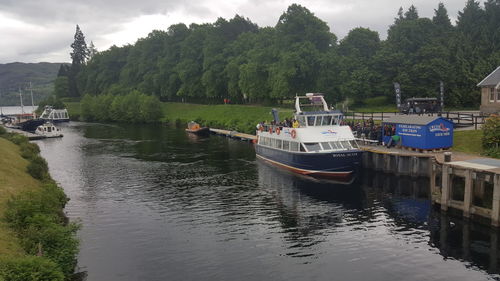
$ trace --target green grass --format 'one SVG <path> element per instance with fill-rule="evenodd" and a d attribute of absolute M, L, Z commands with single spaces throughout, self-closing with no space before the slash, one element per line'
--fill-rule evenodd
<path fill-rule="evenodd" d="M 171 123 L 176 123 L 183 126 L 188 122 L 194 120 L 205 126 L 230 130 L 235 130 L 248 133 L 254 133 L 256 124 L 262 121 L 270 122 L 272 119 L 271 110 L 274 107 L 241 105 L 207 105 L 180 103 L 162 103 L 164 116 L 162 121 L 167 121 Z M 280 119 L 289 118 L 293 116 L 293 109 L 278 109 L 280 115 Z"/>
<path fill-rule="evenodd" d="M 70 101 L 72 102 L 64 102 L 64 103 L 66 106 L 71 120 L 79 120 L 79 118 L 81 115 L 80 102 Z"/>
<path fill-rule="evenodd" d="M 31 177 L 26 171 L 26 168 L 29 162 L 20 156 L 19 147 L 6 139 L 0 138 L 0 224 L 0 257 L 13 256 L 22 256 L 24 253 L 15 234 L 8 226 L 4 219 L 4 214 L 6 210 L 7 201 L 12 197 L 26 191 L 35 190 L 40 188 L 40 182 Z"/>
<path fill-rule="evenodd" d="M 482 142 L 482 138 L 483 134 L 482 130 L 472 130 L 468 131 L 454 131 L 454 138 L 453 151 L 462 152 L 466 153 L 471 154 L 479 155 L 483 153 Z"/>

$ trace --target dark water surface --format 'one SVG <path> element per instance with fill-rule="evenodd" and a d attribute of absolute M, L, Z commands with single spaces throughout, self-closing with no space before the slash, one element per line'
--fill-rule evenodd
<path fill-rule="evenodd" d="M 301 179 L 256 160 L 253 147 L 246 143 L 215 136 L 203 139 L 188 136 L 184 131 L 158 126 L 133 126 L 74 123 L 63 127 L 65 138 L 39 141 L 43 156 L 48 160 L 51 174 L 64 188 L 71 200 L 65 209 L 70 219 L 82 221 L 79 269 L 87 272 L 89 281 L 222 280 L 483 280 L 499 279 L 498 233 L 487 227 L 474 225 L 441 215 L 430 207 L 427 181 L 366 173 L 351 185 L 324 184 Z"/>

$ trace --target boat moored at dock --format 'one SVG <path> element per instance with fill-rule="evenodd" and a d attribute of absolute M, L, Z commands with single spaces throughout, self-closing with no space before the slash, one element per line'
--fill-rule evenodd
<path fill-rule="evenodd" d="M 341 180 L 350 180 L 361 164 L 361 158 L 362 152 L 359 148 L 350 127 L 341 125 L 343 116 L 341 111 L 329 110 L 322 94 L 309 94 L 305 96 L 296 96 L 294 121 L 280 125 L 276 115 L 272 125 L 258 124 L 256 151 L 258 157 L 275 165 L 300 174 L 314 177 Z M 303 111 L 302 107 L 311 107 L 310 111 Z"/>

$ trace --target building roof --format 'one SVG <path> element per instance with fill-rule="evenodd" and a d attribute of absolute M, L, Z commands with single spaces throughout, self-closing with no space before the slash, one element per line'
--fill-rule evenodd
<path fill-rule="evenodd" d="M 413 115 L 395 115 L 397 116 L 392 116 L 387 119 L 384 120 L 383 123 L 394 123 L 403 124 L 422 125 L 426 125 L 438 119 L 442 119 L 451 122 L 450 120 L 437 116 L 427 116 L 421 115 L 423 116 Z"/>
<path fill-rule="evenodd" d="M 500 66 L 499 66 L 485 78 L 480 82 L 476 85 L 479 87 L 497 86 L 500 82 Z"/>

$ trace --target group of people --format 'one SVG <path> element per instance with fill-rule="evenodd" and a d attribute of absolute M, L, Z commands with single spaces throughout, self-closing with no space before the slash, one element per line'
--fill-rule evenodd
<path fill-rule="evenodd" d="M 270 126 L 274 127 L 278 127 L 282 129 L 284 127 L 295 128 L 299 128 L 300 126 L 298 120 L 294 119 L 285 118 L 285 120 L 278 122 L 277 122 L 273 120 L 270 122 Z M 256 125 L 257 129 L 258 130 L 262 129 L 260 128 L 266 129 L 268 125 L 267 122 L 263 121 Z"/>
<path fill-rule="evenodd" d="M 356 137 L 360 139 L 364 139 L 377 144 L 381 145 L 383 144 L 389 147 L 400 144 L 401 138 L 400 136 L 396 134 L 396 126 L 389 124 L 384 124 L 384 126 L 375 124 L 372 118 L 371 118 L 366 121 L 358 122 L 351 121 L 347 122 L 344 121 L 340 124 L 350 126 L 351 129 Z M 384 137 L 388 136 L 392 138 L 386 143 L 384 143 Z"/>

